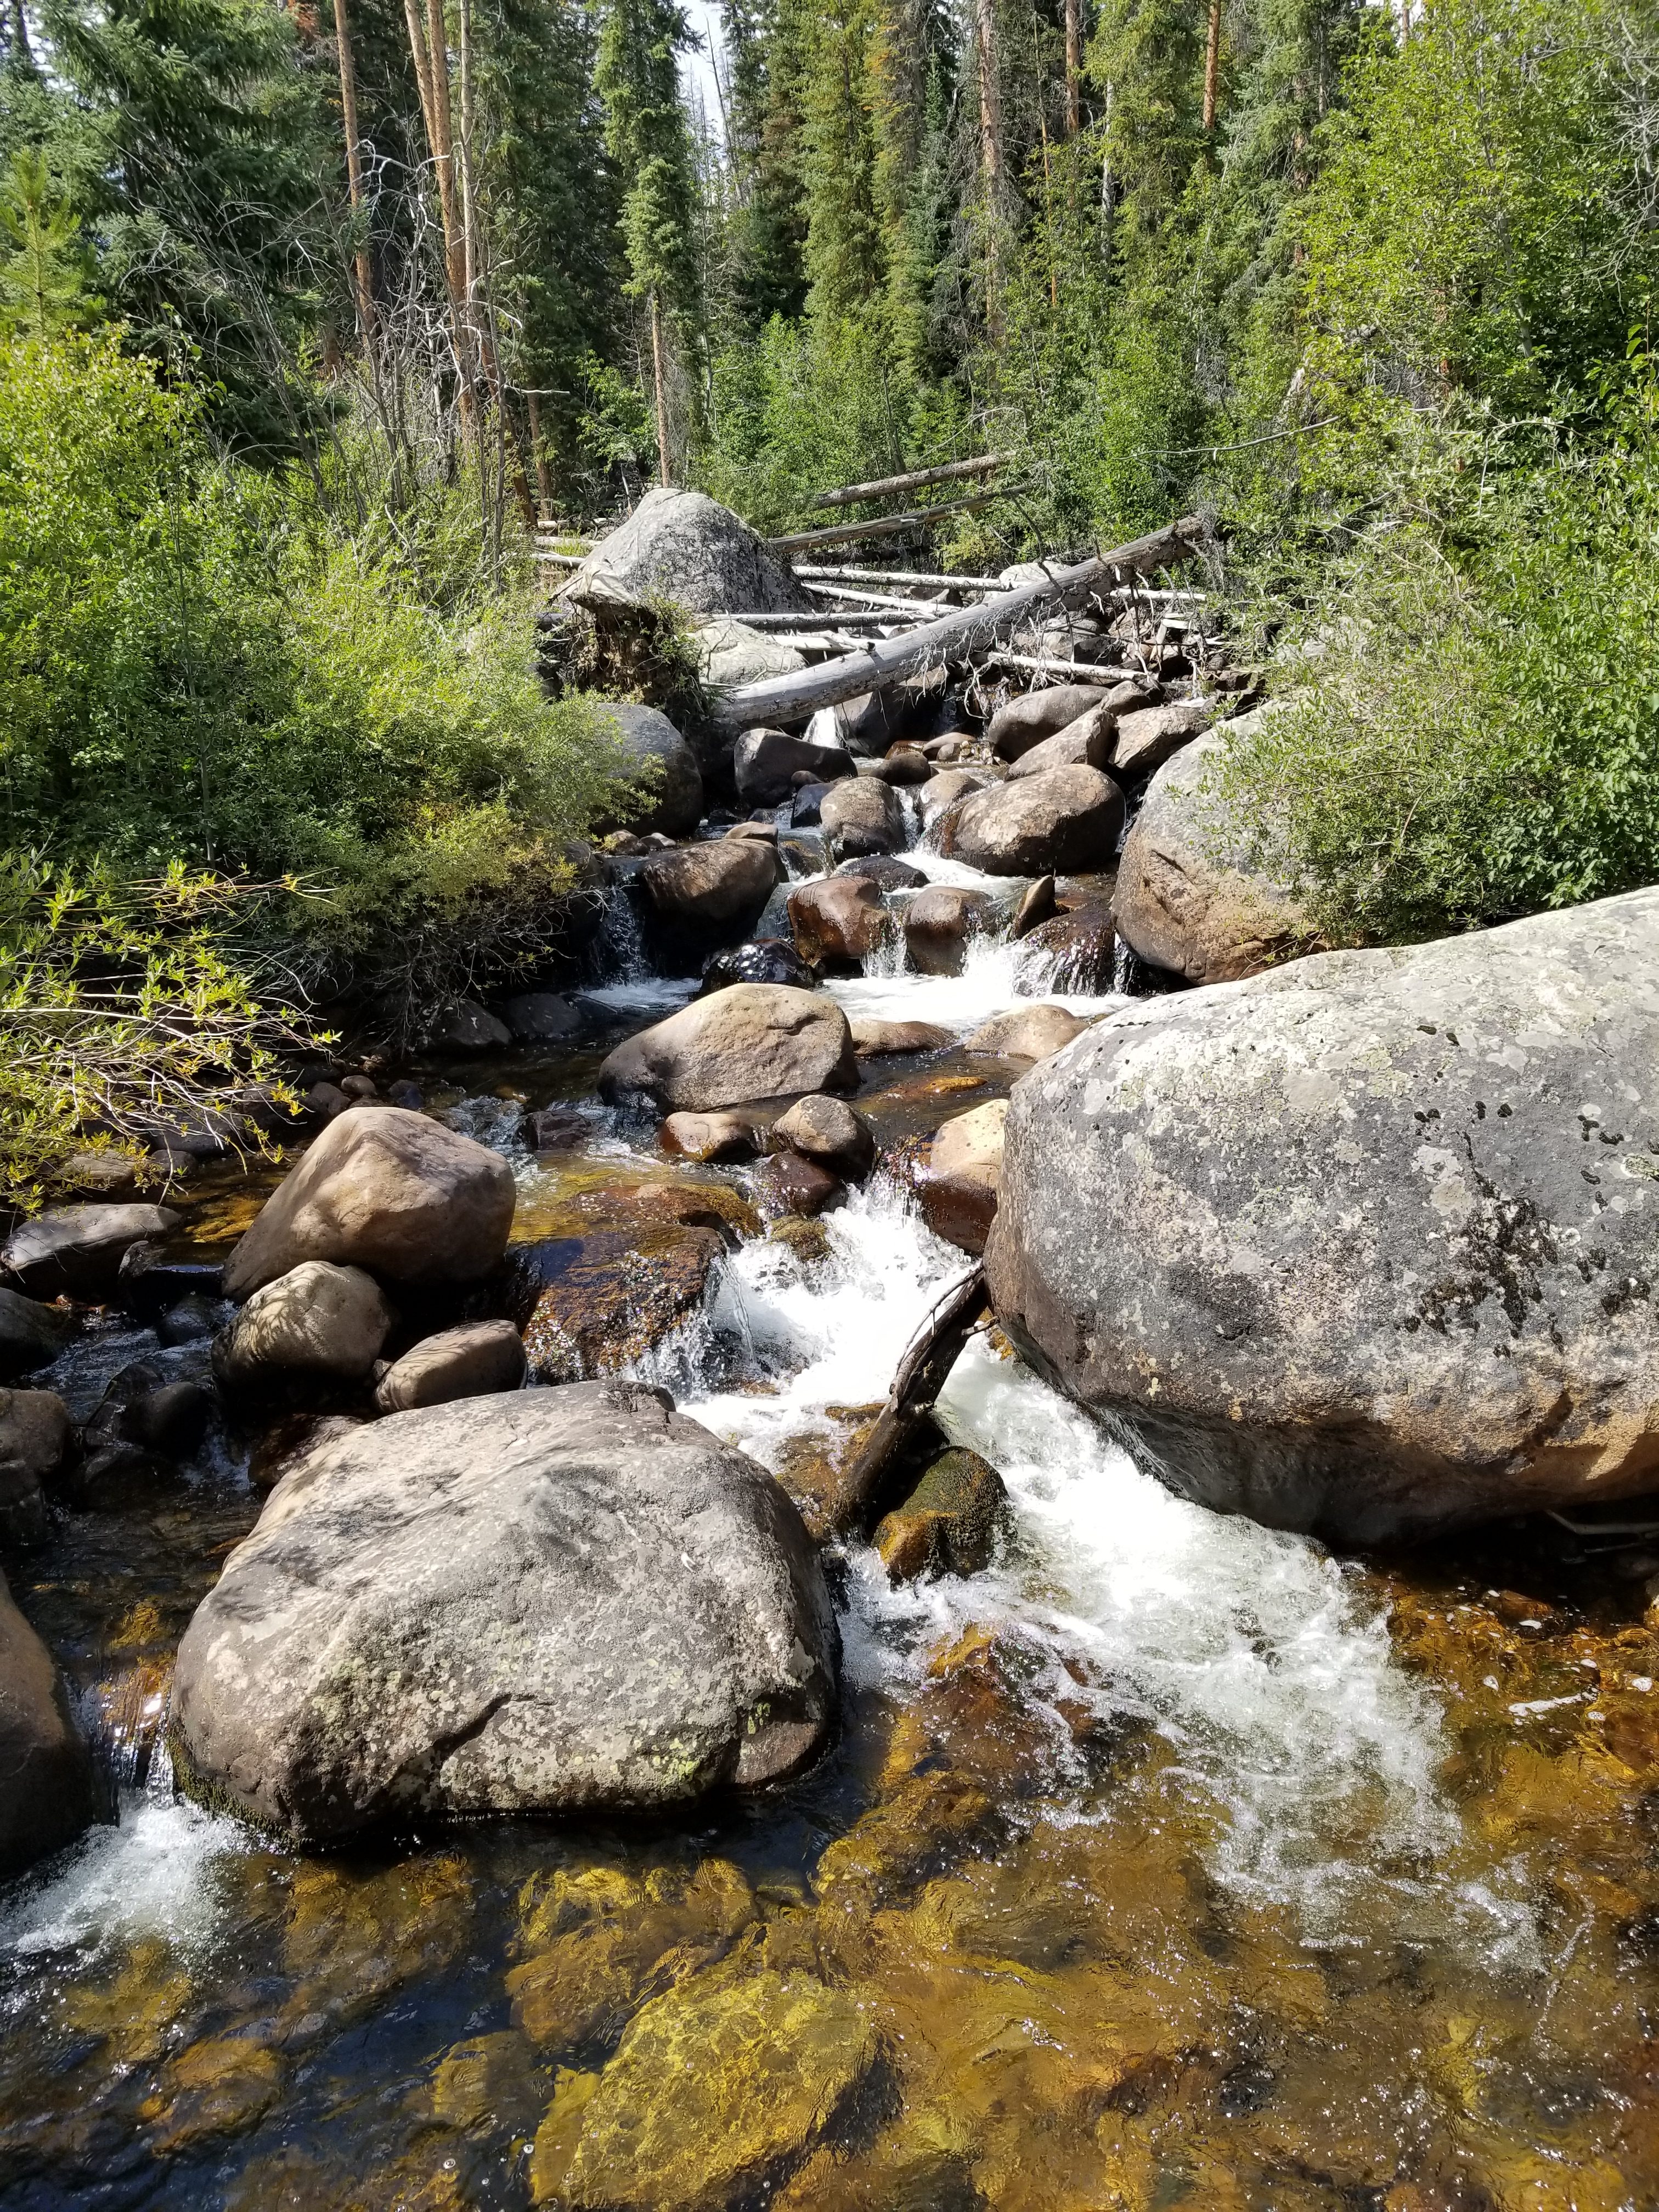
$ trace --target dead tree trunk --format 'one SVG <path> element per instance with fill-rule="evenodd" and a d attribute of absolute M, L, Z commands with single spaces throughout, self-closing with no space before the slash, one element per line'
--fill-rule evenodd
<path fill-rule="evenodd" d="M 673 479 L 669 438 L 665 384 L 665 353 L 659 293 L 653 285 L 650 294 L 650 312 L 658 438 L 659 451 L 659 482 L 665 487 L 672 486 Z"/>
<path fill-rule="evenodd" d="M 1210 0 L 1205 70 L 1203 107 L 1203 130 L 1206 135 L 1212 133 L 1217 120 L 1218 83 L 1218 69 L 1222 20 L 1221 0 Z"/>
<path fill-rule="evenodd" d="M 831 1510 L 836 1532 L 867 1534 L 887 1472 L 931 1412 L 970 1334 L 988 1310 L 983 1266 L 978 1263 L 933 1309 L 901 1359 L 882 1412 L 864 1443 L 842 1472 Z"/>
<path fill-rule="evenodd" d="M 354 287 L 360 343 L 367 352 L 373 337 L 374 306 L 371 262 L 364 228 L 364 199 L 354 61 L 349 27 L 347 0 L 334 0 L 334 15 L 347 168 L 349 203 L 357 240 L 354 253 Z"/>
<path fill-rule="evenodd" d="M 987 326 L 994 342 L 1000 338 L 1002 326 L 1002 200 L 1003 142 L 994 9 L 994 0 L 975 0 L 975 36 L 981 129 L 981 162 L 985 206 L 987 268 Z"/>
<path fill-rule="evenodd" d="M 1065 0 L 1065 43 L 1066 64 L 1065 106 L 1066 132 L 1068 141 L 1077 138 L 1080 127 L 1080 81 L 1082 67 L 1081 0 Z"/>

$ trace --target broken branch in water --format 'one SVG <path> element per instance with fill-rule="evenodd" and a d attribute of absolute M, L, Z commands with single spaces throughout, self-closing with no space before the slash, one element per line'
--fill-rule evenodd
<path fill-rule="evenodd" d="M 839 1533 L 867 1532 L 888 1470 L 932 1410 L 969 1338 L 988 1310 L 983 1265 L 978 1263 L 934 1305 L 902 1358 L 882 1412 L 862 1445 L 842 1473 L 832 1509 L 832 1523 Z"/>

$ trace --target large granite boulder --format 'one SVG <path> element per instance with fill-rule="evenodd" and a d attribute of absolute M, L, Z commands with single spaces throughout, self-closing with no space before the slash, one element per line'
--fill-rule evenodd
<path fill-rule="evenodd" d="M 694 614 L 806 611 L 810 603 L 788 568 L 738 517 L 702 493 L 659 486 L 647 492 L 629 517 L 592 550 L 565 584 L 560 595 L 580 605 L 631 603 L 653 596 L 666 597 Z"/>
<path fill-rule="evenodd" d="M 767 1472 L 641 1385 L 612 1382 L 539 1389 L 401 1413 L 321 1444 L 288 1472 L 193 1619 L 179 1649 L 172 1706 L 185 1782 L 313 1845 L 380 1822 L 488 1814 L 668 1811 L 726 1784 L 755 1785 L 802 1764 L 824 1740 L 836 1707 L 838 1640 L 830 1599 L 799 1516 Z"/>
<path fill-rule="evenodd" d="M 1659 889 L 1455 939 L 1388 951 L 1320 955 L 1238 984 L 1136 1002 L 1030 1072 L 1013 1091 L 987 1273 L 1002 1324 L 1033 1358 L 1182 1494 L 1272 1523 L 1363 1543 L 1421 1534 L 1488 1516 L 1618 1498 L 1659 1487 L 1659 1319 L 1650 1287 L 1659 1214 Z"/>
<path fill-rule="evenodd" d="M 739 984 L 693 1002 L 679 1012 L 625 1041 L 602 1064 L 599 1079 L 601 1094 L 613 1104 L 644 1097 L 664 1110 L 709 1111 L 773 1097 L 856 1088 L 857 1073 L 848 1024 L 842 1011 L 827 996 L 785 986 Z"/>
<path fill-rule="evenodd" d="M 728 690 L 801 670 L 805 665 L 805 656 L 787 638 L 719 617 L 698 624 L 694 641 L 699 671 L 705 684 L 712 690 Z"/>
<path fill-rule="evenodd" d="M 703 811 L 703 782 L 695 751 L 676 726 L 659 710 L 637 702 L 605 701 L 597 704 L 618 727 L 623 755 L 640 769 L 647 770 L 637 796 L 594 825 L 597 835 L 622 828 L 639 835 L 659 833 L 672 838 L 689 835 L 696 829 Z"/>
<path fill-rule="evenodd" d="M 1253 975 L 1304 948 L 1312 938 L 1311 927 L 1289 889 L 1262 873 L 1250 856 L 1245 825 L 1231 817 L 1212 783 L 1214 766 L 1228 744 L 1248 742 L 1255 718 L 1243 718 L 1194 738 L 1154 775 L 1124 844 L 1112 905 L 1117 933 L 1142 959 L 1199 983 L 1220 982 Z"/>
<path fill-rule="evenodd" d="M 470 1282 L 488 1273 L 505 1251 L 517 1197 L 511 1169 L 500 1154 L 421 1114 L 392 1107 L 358 1107 L 331 1123 L 284 1180 L 235 1248 L 224 1272 L 225 1295 L 240 1299 L 309 1259 L 362 1267 L 392 1283 Z"/>
<path fill-rule="evenodd" d="M 1208 728 L 1213 720 L 1213 708 L 1206 701 L 1190 700 L 1155 706 L 1125 714 L 1116 723 L 1111 753 L 1111 766 L 1121 779 L 1154 770 Z"/>
<path fill-rule="evenodd" d="M 751 838 L 720 838 L 684 845 L 655 854 L 641 864 L 637 877 L 658 923 L 702 935 L 752 926 L 763 910 L 781 872 L 779 860 L 773 845 Z"/>
<path fill-rule="evenodd" d="M 20 1872 L 34 1861 L 69 1843 L 105 1809 L 89 1751 L 66 1691 L 47 1649 L 17 1607 L 0 1575 L 0 1881 Z"/>
<path fill-rule="evenodd" d="M 1097 704 L 1051 737 L 1043 739 L 1015 758 L 1008 769 L 1008 781 L 1018 781 L 1058 768 L 1081 765 L 1104 771 L 1109 766 L 1115 738 L 1116 719 L 1103 705 Z"/>
<path fill-rule="evenodd" d="M 1122 793 L 1109 776 L 1086 765 L 1071 765 L 965 795 L 939 822 L 935 833 L 940 851 L 990 874 L 1008 876 L 1088 872 L 1110 864 L 1125 815 Z"/>

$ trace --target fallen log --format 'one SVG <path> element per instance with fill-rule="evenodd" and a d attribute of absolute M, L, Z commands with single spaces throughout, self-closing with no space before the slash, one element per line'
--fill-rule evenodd
<path fill-rule="evenodd" d="M 808 580 L 804 582 L 804 588 L 815 595 L 839 599 L 874 608 L 894 608 L 914 613 L 951 611 L 936 600 L 922 600 L 890 594 L 876 593 L 851 586 L 826 584 Z"/>
<path fill-rule="evenodd" d="M 968 1340 L 988 1310 L 982 1263 L 978 1263 L 934 1306 L 901 1358 L 883 1409 L 866 1441 L 841 1472 L 830 1515 L 836 1532 L 866 1534 L 875 1517 L 883 1483 L 891 1465 L 928 1416 Z"/>
<path fill-rule="evenodd" d="M 927 527 L 941 517 L 975 510 L 991 503 L 998 494 L 985 492 L 939 503 L 927 508 L 875 520 L 845 524 L 767 539 L 769 549 L 780 554 L 901 534 L 913 529 Z"/>
<path fill-rule="evenodd" d="M 804 720 L 816 710 L 887 686 L 933 665 L 984 649 L 1027 619 L 1034 608 L 1053 602 L 1066 605 L 1114 580 L 1115 570 L 1145 572 L 1186 556 L 1203 538 L 1205 526 L 1200 517 L 1189 516 L 1036 581 L 987 599 L 979 606 L 956 610 L 907 633 L 804 671 L 744 685 L 714 703 L 710 719 L 717 729 L 738 732 L 757 726 L 780 726 Z"/>
<path fill-rule="evenodd" d="M 1060 678 L 1071 682 L 1096 683 L 1109 685 L 1121 681 L 1143 677 L 1146 672 L 1143 668 L 1082 663 L 1074 660 L 1021 654 L 999 648 L 985 656 L 985 665 L 1012 667 L 1019 671 Z"/>
<path fill-rule="evenodd" d="M 854 566 L 793 564 L 794 574 L 801 580 L 846 581 L 857 584 L 887 584 L 921 586 L 946 586 L 957 589 L 996 592 L 1007 588 L 998 579 L 906 571 L 887 571 Z"/>
<path fill-rule="evenodd" d="M 918 490 L 933 484 L 993 472 L 1017 458 L 1012 453 L 993 453 L 858 484 L 846 486 L 814 496 L 811 503 L 817 507 L 836 507 Z"/>
<path fill-rule="evenodd" d="M 803 613 L 750 612 L 726 612 L 702 617 L 702 623 L 731 622 L 766 633 L 815 632 L 829 629 L 903 629 L 907 626 L 902 617 L 891 611 L 828 608 Z M 927 607 L 917 603 L 909 603 L 913 623 L 926 619 Z"/>

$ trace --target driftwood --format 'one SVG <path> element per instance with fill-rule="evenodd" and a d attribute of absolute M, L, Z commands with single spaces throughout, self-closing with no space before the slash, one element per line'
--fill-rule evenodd
<path fill-rule="evenodd" d="M 850 586 L 824 584 L 809 580 L 804 583 L 804 588 L 815 595 L 845 599 L 872 608 L 894 608 L 911 613 L 951 611 L 938 602 L 874 592 Z"/>
<path fill-rule="evenodd" d="M 1108 685 L 1146 675 L 1143 668 L 1083 663 L 1070 659 L 1024 655 L 1000 648 L 986 656 L 987 665 L 1008 666 L 1024 672 L 1060 678 L 1071 682 L 1097 683 Z"/>
<path fill-rule="evenodd" d="M 956 589 L 997 592 L 1007 588 L 998 579 L 906 571 L 886 571 L 855 566 L 811 565 L 793 563 L 794 574 L 802 581 L 818 580 L 832 583 L 842 580 L 855 584 L 886 584 L 918 586 L 945 586 Z"/>
<path fill-rule="evenodd" d="M 991 503 L 998 494 L 985 492 L 939 503 L 921 510 L 874 520 L 839 525 L 768 539 L 769 550 L 781 554 L 902 534 L 914 529 L 928 527 L 940 517 L 973 511 Z"/>
<path fill-rule="evenodd" d="M 836 507 L 919 490 L 934 484 L 994 472 L 1017 457 L 1011 453 L 993 453 L 863 483 L 842 487 L 815 496 L 811 503 L 817 507 Z"/>
<path fill-rule="evenodd" d="M 803 613 L 752 612 L 726 612 L 703 617 L 703 623 L 730 622 L 767 633 L 816 632 L 836 629 L 905 629 L 903 617 L 889 611 L 851 611 L 832 607 Z M 925 619 L 928 611 L 924 605 L 911 602 L 914 623 Z"/>
<path fill-rule="evenodd" d="M 742 686 L 714 702 L 710 717 L 715 727 L 736 732 L 758 726 L 787 726 L 823 708 L 876 690 L 934 665 L 988 647 L 1049 603 L 1070 604 L 1115 580 L 1115 571 L 1147 571 L 1187 556 L 1204 536 L 1204 525 L 1199 517 L 1188 517 L 1028 585 L 988 598 L 978 606 L 956 610 L 896 636 L 809 669 Z"/>
<path fill-rule="evenodd" d="M 836 1533 L 867 1533 L 887 1471 L 929 1414 L 969 1337 L 988 1310 L 983 1264 L 978 1264 L 934 1306 L 901 1358 L 882 1412 L 859 1451 L 842 1471 L 831 1510 Z"/>

